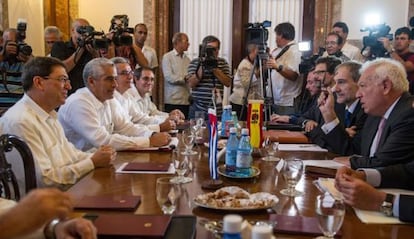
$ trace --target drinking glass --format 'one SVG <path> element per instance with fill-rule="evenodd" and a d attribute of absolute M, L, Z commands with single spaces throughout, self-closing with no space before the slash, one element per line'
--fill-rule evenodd
<path fill-rule="evenodd" d="M 180 154 L 176 148 L 175 150 L 173 150 L 172 158 L 172 162 L 174 166 L 176 172 L 178 176 L 171 178 L 171 182 L 178 184 L 188 183 L 192 181 L 192 178 L 183 176 L 185 175 L 185 174 L 189 169 L 190 163 L 191 163 L 189 159 L 187 158 L 190 156 Z"/>
<path fill-rule="evenodd" d="M 193 131 L 192 127 L 189 128 L 182 131 L 181 140 L 185 147 L 185 151 L 181 153 L 184 155 L 196 155 L 197 153 L 197 152 L 192 150 L 193 147 L 195 142 L 195 135 Z"/>
<path fill-rule="evenodd" d="M 156 180 L 156 198 L 159 205 L 164 214 L 173 214 L 176 209 L 177 201 L 179 197 L 180 190 L 178 184 L 171 182 L 172 177 L 161 177 Z"/>
<path fill-rule="evenodd" d="M 262 145 L 265 150 L 266 150 L 266 157 L 263 157 L 262 160 L 267 161 L 279 161 L 280 159 L 280 158 L 276 156 L 276 154 L 278 150 L 279 142 L 272 142 L 269 137 L 265 137 L 267 138 L 264 140 Z"/>
<path fill-rule="evenodd" d="M 316 212 L 319 224 L 319 229 L 323 232 L 324 236 L 318 237 L 318 239 L 333 238 L 342 225 L 345 213 L 345 207 L 344 202 L 340 199 L 336 199 L 329 194 L 327 192 L 326 194 L 318 196 L 316 202 Z"/>
<path fill-rule="evenodd" d="M 302 176 L 304 167 L 303 164 L 302 160 L 297 158 L 291 158 L 293 159 L 288 159 L 284 161 L 284 164 L 281 171 L 282 174 L 284 179 L 288 186 L 288 188 L 280 190 L 281 194 L 292 197 L 301 196 L 303 193 L 299 191 L 298 192 L 295 188 Z"/>

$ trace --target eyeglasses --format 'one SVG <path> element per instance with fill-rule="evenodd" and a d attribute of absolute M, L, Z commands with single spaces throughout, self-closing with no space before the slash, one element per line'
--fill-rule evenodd
<path fill-rule="evenodd" d="M 58 77 L 59 78 L 54 78 L 47 76 L 41 76 L 41 78 L 49 80 L 47 79 L 50 79 L 60 81 L 60 83 L 64 84 L 69 83 L 70 83 L 70 82 L 69 78 L 68 78 L 64 76 Z"/>
<path fill-rule="evenodd" d="M 153 82 L 154 80 L 154 78 L 152 77 L 141 77 L 142 80 L 148 83 L 149 82 Z"/>
<path fill-rule="evenodd" d="M 324 45 L 328 46 L 329 45 L 334 46 L 338 44 L 337 42 L 333 41 L 328 41 L 324 43 L 326 44 Z"/>
<path fill-rule="evenodd" d="M 122 75 L 132 75 L 133 73 L 132 69 L 131 71 L 122 71 L 119 73 L 117 74 Z"/>
<path fill-rule="evenodd" d="M 319 75 L 323 74 L 327 72 L 326 70 L 322 70 L 318 71 L 314 71 L 313 74 L 318 75 Z"/>

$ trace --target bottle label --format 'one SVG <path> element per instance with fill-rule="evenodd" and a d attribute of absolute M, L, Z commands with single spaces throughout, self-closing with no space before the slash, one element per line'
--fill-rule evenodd
<path fill-rule="evenodd" d="M 239 150 L 238 152 L 237 150 L 236 167 L 239 168 L 250 168 L 251 166 L 251 155 L 250 150 L 248 151 L 243 151 Z"/>
<path fill-rule="evenodd" d="M 226 166 L 226 170 L 229 171 L 235 171 L 237 155 L 237 150 L 227 150 L 226 155 L 225 162 Z"/>

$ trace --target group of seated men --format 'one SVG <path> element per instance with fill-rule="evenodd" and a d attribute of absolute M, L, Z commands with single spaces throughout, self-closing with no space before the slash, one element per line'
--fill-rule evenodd
<path fill-rule="evenodd" d="M 336 178 L 337 188 L 343 193 L 346 202 L 358 208 L 374 210 L 383 210 L 384 205 L 393 205 L 392 214 L 398 217 L 402 220 L 413 221 L 412 204 L 414 197 L 406 195 L 391 195 L 374 189 L 373 187 L 401 188 L 414 190 L 414 170 L 413 165 L 414 149 L 414 120 L 413 97 L 408 92 L 408 84 L 406 72 L 402 65 L 394 60 L 381 58 L 361 64 L 356 62 L 350 61 L 341 64 L 333 58 L 327 57 L 318 59 L 315 69 L 311 72 L 307 80 L 312 83 L 307 88 L 318 96 L 313 105 L 301 116 L 290 116 L 272 115 L 274 121 L 301 124 L 311 141 L 335 153 L 348 156 L 338 157 L 333 160 L 343 163 L 345 167 L 338 170 Z M 314 81 L 318 87 L 313 90 Z"/>

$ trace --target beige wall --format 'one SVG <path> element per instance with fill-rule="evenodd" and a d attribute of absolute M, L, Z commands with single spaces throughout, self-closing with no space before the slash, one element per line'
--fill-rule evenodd
<path fill-rule="evenodd" d="M 9 27 L 16 28 L 18 18 L 23 18 L 27 20 L 26 42 L 33 48 L 33 55 L 44 55 L 44 44 L 43 31 L 44 27 L 43 22 L 43 0 L 8 0 L 9 23 Z"/>
<path fill-rule="evenodd" d="M 129 19 L 129 26 L 134 27 L 138 23 L 143 22 L 144 19 L 143 0 L 86 0 L 80 0 L 78 4 L 79 4 L 79 17 L 86 18 L 90 23 L 98 31 L 102 31 L 106 32 L 109 30 L 111 18 L 115 15 L 120 15 L 124 14 L 128 15 Z"/>

